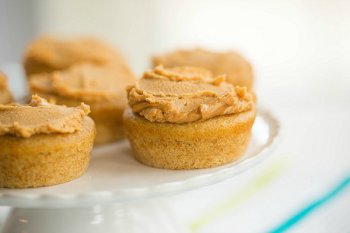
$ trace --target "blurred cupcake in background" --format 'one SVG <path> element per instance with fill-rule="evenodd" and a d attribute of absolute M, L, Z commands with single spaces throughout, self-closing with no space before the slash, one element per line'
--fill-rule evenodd
<path fill-rule="evenodd" d="M 215 76 L 226 74 L 226 78 L 227 82 L 243 87 L 245 86 L 250 90 L 252 89 L 254 80 L 253 75 L 253 70 L 251 65 L 243 56 L 238 53 L 233 51 L 221 52 L 216 52 L 198 48 L 190 50 L 178 50 L 168 53 L 160 55 L 153 57 L 152 62 L 153 66 L 163 65 L 170 68 L 180 66 L 192 66 L 204 68 L 210 70 L 213 74 Z"/>
<path fill-rule="evenodd" d="M 83 102 L 91 106 L 91 117 L 95 121 L 97 132 L 95 143 L 100 144 L 109 143 L 123 138 L 124 136 L 122 125 L 122 113 L 127 104 L 125 90 L 126 86 L 134 83 L 135 78 L 131 70 L 125 60 L 119 52 L 102 41 L 92 37 L 85 37 L 66 39 L 55 37 L 44 36 L 38 38 L 29 44 L 24 56 L 24 68 L 29 80 L 29 86 L 31 94 L 38 94 L 58 104 L 70 106 L 75 106 Z"/>
<path fill-rule="evenodd" d="M 50 73 L 37 74 L 32 76 L 29 82 L 30 92 L 36 94 L 60 104 L 70 106 L 75 106 L 83 102 L 91 106 L 91 118 L 95 121 L 97 132 L 95 143 L 100 144 L 109 143 L 124 138 L 124 134 L 122 124 L 122 114 L 127 105 L 126 93 L 125 90 L 126 86 L 133 84 L 135 80 L 133 75 L 129 72 L 121 67 L 120 68 L 104 66 L 100 66 L 89 64 L 77 64 L 65 70 L 57 71 Z"/>

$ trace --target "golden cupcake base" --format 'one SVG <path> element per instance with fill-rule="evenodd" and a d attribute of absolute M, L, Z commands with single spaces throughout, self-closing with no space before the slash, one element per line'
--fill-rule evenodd
<path fill-rule="evenodd" d="M 254 122 L 256 113 L 254 108 L 246 112 L 235 114 L 219 116 L 204 121 L 200 121 L 182 124 L 162 123 L 151 122 L 133 113 L 131 109 L 127 109 L 124 113 L 124 124 L 127 136 L 133 149 L 135 158 L 140 162 L 146 165 L 159 168 L 172 169 L 192 169 L 216 167 L 239 159 L 244 153 L 248 145 L 251 134 L 251 129 Z"/>

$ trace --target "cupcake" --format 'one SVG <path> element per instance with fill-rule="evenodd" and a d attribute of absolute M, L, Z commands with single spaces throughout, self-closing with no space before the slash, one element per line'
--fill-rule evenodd
<path fill-rule="evenodd" d="M 11 188 L 21 188 L 38 187 L 54 185 L 70 181 L 77 178 L 83 174 L 88 167 L 91 152 L 95 135 L 95 129 L 94 122 L 87 115 L 89 112 L 89 106 L 82 104 L 78 107 L 69 107 L 50 104 L 45 100 L 37 96 L 33 96 L 30 105 L 24 105 L 15 104 L 7 105 L 0 105 L 0 187 Z"/>
<path fill-rule="evenodd" d="M 162 65 L 166 67 L 187 66 L 192 66 L 204 68 L 210 70 L 213 74 L 215 76 L 226 74 L 227 82 L 231 83 L 234 85 L 244 86 L 251 90 L 253 86 L 253 72 L 252 67 L 248 61 L 242 56 L 236 52 L 231 51 L 225 52 L 215 52 L 202 49 L 195 49 L 191 50 L 179 50 L 166 54 L 153 57 L 153 66 Z"/>
<path fill-rule="evenodd" d="M 13 101 L 13 98 L 11 93 L 8 87 L 8 85 L 6 77 L 1 71 L 0 74 L 0 104 L 5 104 L 10 102 Z"/>
<path fill-rule="evenodd" d="M 124 124 L 127 136 L 133 149 L 135 158 L 142 163 L 154 167 L 169 169 L 191 169 L 215 167 L 237 160 L 244 154 L 250 139 L 252 126 L 255 118 L 255 111 L 253 97 L 244 87 L 234 86 L 226 82 L 224 76 L 213 77 L 210 72 L 199 68 L 185 67 L 164 68 L 160 66 L 145 73 L 141 79 L 127 89 L 130 108 L 124 112 Z"/>
<path fill-rule="evenodd" d="M 78 63 L 87 63 L 97 65 L 117 66 L 127 70 L 129 69 L 123 57 L 116 51 L 101 41 L 94 38 L 86 37 L 71 39 L 65 39 L 47 36 L 38 38 L 28 45 L 24 58 L 24 66 L 26 74 L 30 78 L 31 75 L 39 73 L 44 73 L 66 69 Z"/>
<path fill-rule="evenodd" d="M 123 69 L 119 70 L 114 67 L 110 68 L 85 64 L 80 64 L 71 67 L 67 70 L 35 75 L 30 79 L 29 84 L 31 93 L 40 95 L 57 103 L 69 106 L 75 106 L 81 102 L 88 104 L 91 108 L 91 118 L 95 121 L 97 132 L 95 143 L 100 144 L 109 143 L 124 138 L 124 133 L 122 125 L 122 118 L 123 112 L 127 105 L 127 101 L 125 91 L 126 86 L 134 83 L 134 77 Z"/>

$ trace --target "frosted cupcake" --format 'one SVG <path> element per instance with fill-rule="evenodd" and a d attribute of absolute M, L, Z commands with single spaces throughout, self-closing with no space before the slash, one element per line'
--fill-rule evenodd
<path fill-rule="evenodd" d="M 70 181 L 77 178 L 83 174 L 88 167 L 89 161 L 95 135 L 95 129 L 94 122 L 87 115 L 89 112 L 89 106 L 82 104 L 78 107 L 69 107 L 50 104 L 45 100 L 35 95 L 29 105 L 12 104 L 10 105 L 0 105 L 0 187 L 11 188 L 23 188 L 49 186 Z"/>
<path fill-rule="evenodd" d="M 253 97 L 246 89 L 238 86 L 234 87 L 225 81 L 224 75 L 213 78 L 210 72 L 198 68 L 186 67 L 178 67 L 166 69 L 162 67 L 157 67 L 143 74 L 143 78 L 134 85 L 128 88 L 128 99 L 130 108 L 124 112 L 124 123 L 127 135 L 134 152 L 135 158 L 142 163 L 154 167 L 170 169 L 184 169 L 207 168 L 222 165 L 239 159 L 246 149 L 250 139 L 251 130 L 255 117 L 255 111 Z"/>

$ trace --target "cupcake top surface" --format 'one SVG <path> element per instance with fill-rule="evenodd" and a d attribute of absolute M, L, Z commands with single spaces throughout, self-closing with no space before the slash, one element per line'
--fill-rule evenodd
<path fill-rule="evenodd" d="M 214 76 L 226 74 L 227 78 L 227 82 L 233 83 L 235 85 L 247 86 L 249 90 L 251 88 L 253 80 L 253 71 L 251 66 L 249 62 L 242 56 L 238 53 L 234 51 L 220 52 L 216 52 L 198 48 L 194 49 L 184 50 L 178 50 L 165 54 L 153 57 L 153 65 L 163 65 L 166 67 L 189 66 L 201 67 L 210 70 Z"/>
<path fill-rule="evenodd" d="M 225 81 L 225 76 L 220 76 L 213 78 L 208 71 L 202 69 L 190 67 L 183 67 L 165 68 L 159 66 L 143 74 L 143 78 L 136 82 L 136 84 L 128 88 L 128 96 L 129 104 L 133 112 L 142 116 L 152 122 L 159 122 L 182 123 L 204 120 L 221 115 L 232 114 L 250 110 L 254 104 L 252 95 L 247 91 L 245 87 L 233 86 Z"/>
<path fill-rule="evenodd" d="M 8 103 L 12 101 L 12 96 L 8 88 L 8 85 L 7 80 L 5 75 L 0 71 L 0 104 L 3 104 Z"/>
<path fill-rule="evenodd" d="M 44 36 L 36 39 L 29 45 L 26 52 L 25 59 L 33 59 L 60 69 L 66 68 L 78 62 L 90 62 L 96 64 L 103 64 L 116 62 L 117 63 L 124 63 L 124 59 L 118 52 L 101 41 L 91 37 L 85 37 L 69 39 L 60 38 L 48 36 Z"/>
<path fill-rule="evenodd" d="M 43 92 L 48 94 L 52 94 L 68 98 L 71 98 L 89 102 L 98 101 L 117 101 L 121 99 L 125 96 L 125 87 L 134 82 L 134 78 L 131 73 L 121 68 L 113 67 L 97 66 L 86 64 L 80 64 L 63 71 L 58 71 L 51 73 L 35 75 L 30 79 L 30 86 L 33 92 Z"/>
<path fill-rule="evenodd" d="M 28 138 L 34 135 L 39 134 L 66 133 L 73 133 L 82 129 L 82 122 L 85 116 L 87 116 L 90 111 L 89 106 L 82 104 L 77 107 L 69 107 L 56 105 L 48 103 L 46 100 L 34 95 L 31 102 L 27 105 L 12 104 L 6 105 L 0 105 L 0 135 L 11 135 L 19 137 Z"/>

